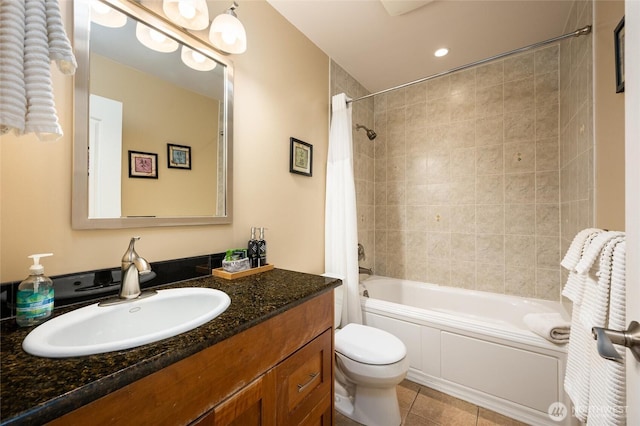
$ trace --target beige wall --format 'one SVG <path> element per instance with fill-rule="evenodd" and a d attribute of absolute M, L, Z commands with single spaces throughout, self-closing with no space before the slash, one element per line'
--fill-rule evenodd
<path fill-rule="evenodd" d="M 0 237 L 1 281 L 19 280 L 25 276 L 29 263 L 26 255 L 39 252 L 54 252 L 55 256 L 43 262 L 49 275 L 117 266 L 130 236 L 141 235 L 137 250 L 151 262 L 220 251 L 246 244 L 251 226 L 267 226 L 268 259 L 278 267 L 319 274 L 324 269 L 324 196 L 326 155 L 328 139 L 329 58 L 264 1 L 244 2 L 238 14 L 247 29 L 248 49 L 245 54 L 231 57 L 235 64 L 234 183 L 234 221 L 232 225 L 118 230 L 71 230 L 71 209 L 72 111 L 73 79 L 53 70 L 54 94 L 64 136 L 56 142 L 40 142 L 32 135 L 20 137 L 4 135 L 0 144 Z M 291 135 L 314 145 L 313 178 L 289 174 L 289 139 Z M 70 35 L 71 2 L 61 2 L 64 17 Z"/>
<path fill-rule="evenodd" d="M 121 168 L 122 216 L 159 216 L 172 217 L 202 215 L 212 215 L 216 213 L 217 159 L 219 101 L 177 86 L 166 81 L 96 54 L 91 54 L 91 93 L 121 102 L 124 109 L 122 127 L 122 159 Z M 129 150 L 157 154 L 158 179 L 129 178 Z M 191 150 L 191 170 L 167 168 L 167 143 L 190 146 Z"/>
<path fill-rule="evenodd" d="M 615 230 L 625 230 L 625 184 L 624 180 L 625 142 L 624 120 L 625 112 L 625 93 L 616 93 L 615 62 L 613 31 L 625 14 L 624 1 L 595 1 L 594 6 L 594 32 L 593 37 L 595 61 L 594 66 L 594 108 L 595 142 L 595 187 L 596 191 L 595 224 L 599 228 Z"/>

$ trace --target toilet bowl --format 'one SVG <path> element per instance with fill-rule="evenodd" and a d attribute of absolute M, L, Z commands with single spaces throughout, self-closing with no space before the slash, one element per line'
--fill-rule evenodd
<path fill-rule="evenodd" d="M 405 345 L 396 337 L 385 331 L 371 327 L 352 323 L 336 331 L 334 336 L 335 350 L 335 407 L 338 412 L 358 422 L 368 426 L 385 426 L 400 425 L 401 419 L 396 391 L 396 387 L 405 377 L 409 367 Z"/>

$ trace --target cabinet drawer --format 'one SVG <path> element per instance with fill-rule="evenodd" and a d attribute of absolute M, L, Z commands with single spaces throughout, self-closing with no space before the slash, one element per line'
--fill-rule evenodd
<path fill-rule="evenodd" d="M 276 377 L 278 401 L 277 412 L 277 425 L 298 424 L 311 412 L 316 411 L 323 412 L 326 408 L 331 406 L 333 353 L 332 348 L 332 330 L 329 329 L 296 352 L 276 367 Z"/>

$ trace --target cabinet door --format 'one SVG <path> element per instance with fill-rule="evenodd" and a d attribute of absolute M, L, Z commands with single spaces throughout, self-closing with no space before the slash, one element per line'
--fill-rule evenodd
<path fill-rule="evenodd" d="M 333 332 L 329 329 L 296 352 L 276 367 L 277 405 L 277 425 L 326 424 L 331 424 L 332 410 L 332 364 L 333 360 L 332 345 Z"/>
<path fill-rule="evenodd" d="M 275 425 L 275 393 L 274 374 L 272 370 L 265 374 L 254 381 L 231 396 L 194 422 L 191 425 L 204 426 L 225 426 L 229 425 L 238 426 L 271 426 Z"/>

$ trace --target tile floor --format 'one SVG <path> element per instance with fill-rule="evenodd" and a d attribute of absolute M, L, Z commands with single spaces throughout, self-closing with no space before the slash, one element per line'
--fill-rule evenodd
<path fill-rule="evenodd" d="M 491 411 L 407 380 L 404 380 L 397 388 L 399 402 L 403 426 L 432 426 L 436 425 L 451 426 L 496 426 L 526 426 L 526 424 Z M 360 424 L 336 412 L 335 426 L 356 426 Z"/>

